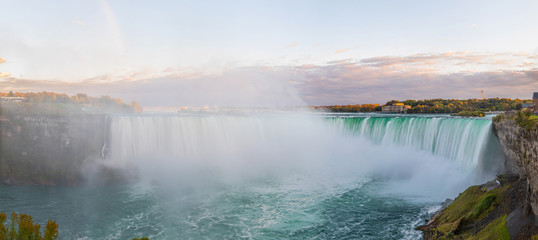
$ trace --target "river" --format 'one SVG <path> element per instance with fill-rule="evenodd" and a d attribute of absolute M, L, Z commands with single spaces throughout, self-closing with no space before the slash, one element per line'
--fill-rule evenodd
<path fill-rule="evenodd" d="M 491 179 L 502 167 L 504 159 L 498 141 L 491 131 L 491 115 L 484 118 L 456 118 L 445 115 L 324 114 L 320 113 L 251 113 L 117 115 L 112 117 L 110 124 L 109 154 L 98 163 L 122 169 L 138 177 L 137 183 L 109 186 L 91 185 L 83 187 L 3 186 L 0 192 L 0 208 L 5 212 L 15 211 L 32 215 L 36 222 L 43 223 L 50 218 L 56 220 L 59 225 L 61 239 L 129 239 L 133 237 L 148 236 L 155 239 L 420 239 L 421 232 L 413 230 L 436 211 L 446 198 L 453 198 L 467 187 Z"/>

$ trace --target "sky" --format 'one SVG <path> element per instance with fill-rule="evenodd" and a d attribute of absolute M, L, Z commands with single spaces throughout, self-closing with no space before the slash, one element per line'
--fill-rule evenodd
<path fill-rule="evenodd" d="M 102 0 L 12 1 L 0 0 L 1 17 L 0 28 L 0 91 L 30 92 L 51 91 L 73 94 L 86 93 L 96 96 L 109 95 L 129 101 L 136 100 L 144 106 L 192 106 L 307 105 L 383 103 L 392 99 L 478 98 L 483 88 L 486 97 L 530 98 L 533 91 L 538 91 L 538 1 L 296 1 L 158 1 Z"/>

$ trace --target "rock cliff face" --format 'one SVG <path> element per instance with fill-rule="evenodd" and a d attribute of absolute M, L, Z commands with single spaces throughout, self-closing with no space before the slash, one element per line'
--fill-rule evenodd
<path fill-rule="evenodd" d="M 92 159 L 101 158 L 104 151 L 108 136 L 108 128 L 107 115 L 101 114 L 42 115 L 16 115 L 2 114 L 0 118 L 0 179 L 4 184 L 13 185 L 78 185 L 83 179 L 81 169 Z"/>
<path fill-rule="evenodd" d="M 505 168 L 505 172 L 518 174 L 522 178 L 526 179 L 527 185 L 527 197 L 528 207 L 530 207 L 534 215 L 538 215 L 538 130 L 527 130 L 517 125 L 515 121 L 509 117 L 509 112 L 507 117 L 494 119 L 493 124 L 493 128 L 495 133 L 498 137 L 506 157 Z"/>

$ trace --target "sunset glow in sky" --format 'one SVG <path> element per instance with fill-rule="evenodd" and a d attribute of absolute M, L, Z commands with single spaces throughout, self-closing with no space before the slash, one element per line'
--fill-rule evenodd
<path fill-rule="evenodd" d="M 532 91 L 538 91 L 538 1 L 204 1 L 142 1 L 110 0 L 14 1 L 0 0 L 3 20 L 0 24 L 0 91 L 53 91 L 71 94 L 82 92 L 94 95 L 111 95 L 129 100 L 136 100 L 147 106 L 214 105 L 244 105 L 255 102 L 259 105 L 346 104 L 386 102 L 391 99 L 424 98 L 475 98 L 483 88 L 487 97 L 529 98 Z"/>

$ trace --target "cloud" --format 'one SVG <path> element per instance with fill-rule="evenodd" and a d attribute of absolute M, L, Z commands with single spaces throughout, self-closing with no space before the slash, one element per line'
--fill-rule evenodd
<path fill-rule="evenodd" d="M 241 107 L 252 107 L 306 105 L 302 100 L 294 87 L 287 82 L 290 76 L 286 73 L 255 67 L 257 68 L 243 68 L 217 75 L 192 77 L 175 76 L 146 79 L 132 81 L 128 80 L 110 81 L 107 76 L 103 76 L 99 79 L 92 79 L 80 82 L 71 83 L 56 81 L 40 81 L 24 79 L 12 79 L 8 81 L 0 81 L 0 91 L 30 92 L 45 91 L 51 91 L 71 94 L 86 93 L 92 96 L 108 95 L 121 98 L 128 102 L 134 100 L 140 102 L 143 106 L 158 107 L 199 106 L 211 105 Z"/>
<path fill-rule="evenodd" d="M 448 73 L 469 71 L 473 72 L 488 71 L 499 69 L 514 69 L 524 67 L 532 67 L 532 64 L 524 64 L 528 61 L 529 53 L 481 53 L 459 52 L 447 52 L 436 54 L 418 54 L 406 56 L 383 56 L 361 59 L 360 63 L 366 66 L 383 68 L 387 69 L 426 70 L 436 70 L 442 73 Z"/>
<path fill-rule="evenodd" d="M 11 73 L 7 72 L 0 72 L 0 78 L 3 78 L 11 76 Z M 0 64 L 4 63 L 6 61 L 2 58 L 0 58 Z"/>
<path fill-rule="evenodd" d="M 295 42 L 290 44 L 286 47 L 289 48 L 293 48 L 297 46 L 297 43 Z"/>
<path fill-rule="evenodd" d="M 337 54 L 348 51 L 349 49 L 350 51 L 349 47 L 348 49 L 339 49 L 335 51 L 335 54 Z"/>
<path fill-rule="evenodd" d="M 496 97 L 529 98 L 529 89 L 537 88 L 536 72 L 522 72 L 513 70 L 470 73 L 461 72 L 448 74 L 438 74 L 430 71 L 410 71 L 406 72 L 396 71 L 388 71 L 381 68 L 357 65 L 339 64 L 320 67 L 305 74 L 303 80 L 298 88 L 306 102 L 317 105 L 334 104 L 375 103 L 383 103 L 392 99 L 403 99 L 452 98 L 471 98 L 478 97 L 481 89 L 486 91 L 487 96 Z"/>
<path fill-rule="evenodd" d="M 82 26 L 86 26 L 86 23 L 78 19 L 73 19 L 71 22 L 76 25 Z"/>
<path fill-rule="evenodd" d="M 128 76 L 118 80 L 117 76 L 103 76 L 76 83 L 69 83 L 57 81 L 41 81 L 10 78 L 0 82 L 0 91 L 19 91 L 23 92 L 52 91 L 74 94 L 83 92 L 95 96 L 108 95 L 121 98 L 126 101 L 136 100 L 146 107 L 211 106 L 282 106 L 311 104 L 316 105 L 371 103 L 383 103 L 392 99 L 473 98 L 479 98 L 483 88 L 487 97 L 530 98 L 531 89 L 538 89 L 538 69 L 536 65 L 521 69 L 519 58 L 528 60 L 527 55 L 518 56 L 514 59 L 515 54 L 478 54 L 458 52 L 435 54 L 418 54 L 407 56 L 385 56 L 363 59 L 347 59 L 319 64 L 297 65 L 299 66 L 253 67 L 236 69 L 213 75 L 191 74 L 176 74 L 172 76 L 134 80 Z M 504 57 L 508 58 L 509 65 L 496 63 Z M 488 66 L 474 71 L 466 66 Z"/>
<path fill-rule="evenodd" d="M 355 47 L 351 48 L 345 48 L 339 49 L 335 51 L 335 54 L 337 54 L 349 51 L 354 49 L 361 48 L 359 47 Z"/>
<path fill-rule="evenodd" d="M 526 74 L 531 78 L 538 82 L 538 69 L 532 69 L 534 70 L 525 71 L 525 75 Z"/>
<path fill-rule="evenodd" d="M 338 64 L 351 63 L 355 60 L 352 58 L 345 58 L 347 59 L 335 60 L 327 62 L 327 64 Z"/>

